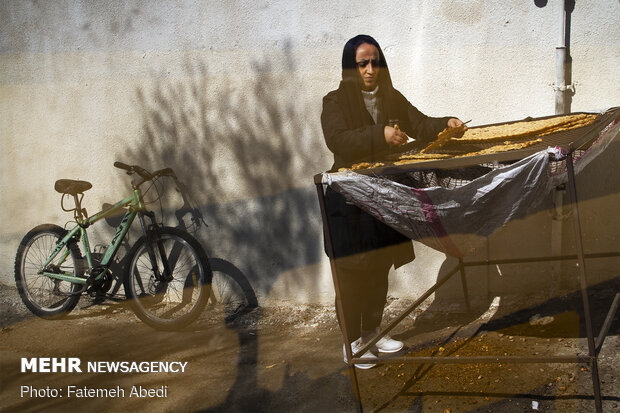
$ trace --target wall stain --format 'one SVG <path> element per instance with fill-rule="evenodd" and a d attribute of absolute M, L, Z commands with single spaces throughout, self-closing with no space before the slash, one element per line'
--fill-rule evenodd
<path fill-rule="evenodd" d="M 447 20 L 468 25 L 474 25 L 481 21 L 485 0 L 468 1 L 464 0 L 453 1 L 455 0 L 444 0 L 439 11 L 442 16 Z"/>

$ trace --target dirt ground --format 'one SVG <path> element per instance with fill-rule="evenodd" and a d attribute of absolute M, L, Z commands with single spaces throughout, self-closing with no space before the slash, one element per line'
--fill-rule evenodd
<path fill-rule="evenodd" d="M 357 410 L 348 369 L 342 360 L 342 340 L 332 307 L 287 305 L 270 305 L 256 308 L 228 322 L 218 308 L 207 308 L 202 318 L 186 330 L 179 332 L 158 332 L 140 322 L 122 302 L 107 301 L 96 305 L 86 296 L 70 315 L 63 320 L 49 321 L 30 316 L 13 287 L 0 286 L 0 366 L 1 382 L 0 409 L 5 412 L 55 411 L 216 412 L 347 412 Z M 385 363 L 369 370 L 357 371 L 364 411 L 391 412 L 594 412 L 590 366 L 573 364 L 444 364 Z M 519 355 L 526 356 L 587 354 L 584 330 L 579 321 L 580 302 L 574 293 L 524 309 L 508 305 L 483 308 L 467 313 L 441 311 L 433 304 L 424 312 L 416 311 L 395 328 L 392 335 L 405 341 L 411 355 Z M 21 373 L 19 360 L 32 357 L 79 357 L 83 366 L 92 361 L 170 361 L 187 362 L 184 373 L 92 373 Z M 620 325 L 617 314 L 599 357 L 604 412 L 620 412 Z M 599 330 L 617 286 L 616 282 L 593 291 L 595 331 Z M 98 389 L 120 388 L 125 390 L 123 397 L 69 397 L 67 387 Z M 129 394 L 132 387 L 166 390 L 165 397 L 136 397 Z M 392 298 L 386 310 L 386 319 L 393 319 L 410 303 Z M 48 389 L 60 389 L 60 396 L 50 398 L 44 393 Z"/>

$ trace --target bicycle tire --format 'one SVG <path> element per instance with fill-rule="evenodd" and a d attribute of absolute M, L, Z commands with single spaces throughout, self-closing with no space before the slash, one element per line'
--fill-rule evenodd
<path fill-rule="evenodd" d="M 209 298 L 212 275 L 206 254 L 200 243 L 187 232 L 171 227 L 160 227 L 158 231 L 158 237 L 161 242 L 171 270 L 172 281 L 166 282 L 156 281 L 147 249 L 147 237 L 143 236 L 137 240 L 129 253 L 129 260 L 124 279 L 124 285 L 126 296 L 136 316 L 151 327 L 162 330 L 175 330 L 183 328 L 195 320 L 201 314 Z M 157 257 L 157 268 L 163 268 L 161 255 L 155 242 L 153 248 Z"/>
<path fill-rule="evenodd" d="M 208 311 L 212 312 L 217 315 L 223 315 L 226 322 L 231 322 L 240 316 L 258 307 L 258 300 L 251 285 L 241 270 L 231 263 L 225 260 L 218 258 L 208 258 L 213 275 L 212 277 L 210 298 L 207 305 Z"/>
<path fill-rule="evenodd" d="M 19 245 L 15 261 L 15 280 L 19 294 L 23 302 L 32 313 L 42 318 L 49 319 L 59 318 L 71 311 L 76 305 L 80 297 L 79 291 L 81 286 L 70 282 L 53 279 L 38 273 L 47 259 L 56 247 L 58 241 L 66 235 L 67 231 L 59 226 L 51 224 L 43 224 L 34 228 L 25 235 Z M 81 274 L 82 259 L 78 244 L 71 242 L 67 244 L 70 254 L 71 260 L 66 260 L 60 268 L 65 272 L 73 271 L 74 275 Z M 62 252 L 54 260 L 52 264 L 57 265 Z"/>

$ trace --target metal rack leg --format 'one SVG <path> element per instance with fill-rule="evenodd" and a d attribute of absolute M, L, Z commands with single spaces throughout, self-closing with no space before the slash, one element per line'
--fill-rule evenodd
<path fill-rule="evenodd" d="M 468 292 L 468 288 L 463 260 L 462 258 L 459 258 L 459 267 L 461 280 L 463 291 L 467 312 L 471 312 L 471 307 Z"/>
<path fill-rule="evenodd" d="M 349 365 L 349 371 L 353 392 L 356 400 L 357 410 L 361 413 L 363 409 L 357 376 L 354 363 L 352 361 L 352 348 L 348 338 L 340 291 L 340 286 L 337 272 L 337 268 L 334 258 L 334 253 L 330 230 L 326 212 L 325 197 L 322 184 L 317 183 L 316 186 L 323 223 L 326 246 L 328 254 L 330 258 L 330 263 L 335 294 L 336 309 L 343 338 L 345 351 Z"/>
<path fill-rule="evenodd" d="M 332 272 L 332 277 L 336 294 L 336 310 L 338 314 L 339 323 L 343 338 L 345 351 L 349 365 L 348 369 L 351 381 L 352 388 L 356 402 L 358 412 L 363 412 L 363 408 L 361 400 L 361 395 L 356 371 L 354 363 L 352 362 L 353 354 L 351 343 L 349 341 L 345 321 L 343 307 L 340 294 L 339 282 L 338 282 L 336 266 L 334 260 L 330 259 L 330 261 Z"/>
<path fill-rule="evenodd" d="M 620 293 L 616 293 L 613 301 L 610 307 L 606 317 L 595 344 L 596 344 L 596 355 L 600 352 L 606 336 L 611 326 L 614 317 L 620 306 Z"/>
<path fill-rule="evenodd" d="M 573 226 L 580 273 L 580 285 L 583 304 L 589 354 L 591 361 L 592 381 L 596 412 L 602 412 L 602 406 L 596 347 L 593 332 L 588 293 L 588 285 L 586 275 L 585 261 L 583 247 L 577 199 L 575 176 L 573 162 L 573 154 L 571 150 L 567 158 L 568 184 L 572 207 L 573 222 Z"/>

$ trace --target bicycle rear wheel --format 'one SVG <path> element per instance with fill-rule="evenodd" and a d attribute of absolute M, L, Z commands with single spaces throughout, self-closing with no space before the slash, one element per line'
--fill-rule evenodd
<path fill-rule="evenodd" d="M 79 300 L 80 285 L 51 278 L 40 273 L 45 262 L 57 246 L 57 242 L 65 236 L 66 231 L 57 225 L 45 224 L 36 227 L 26 234 L 19 245 L 15 261 L 15 280 L 20 297 L 29 310 L 37 316 L 48 319 L 52 319 L 60 317 L 74 308 Z M 74 241 L 66 245 L 69 250 L 69 255 L 63 262 L 59 262 L 63 254 L 62 250 L 48 267 L 57 271 L 78 275 L 80 271 L 81 256 L 79 248 Z"/>
<path fill-rule="evenodd" d="M 258 307 L 258 300 L 252 287 L 241 270 L 231 263 L 225 260 L 218 258 L 210 258 L 209 261 L 213 275 L 211 285 L 211 293 L 207 308 L 209 312 L 222 317 L 227 322 L 231 322 L 240 316 Z"/>
<path fill-rule="evenodd" d="M 175 330 L 185 327 L 199 316 L 206 305 L 210 292 L 211 272 L 206 254 L 198 241 L 186 232 L 170 227 L 163 227 L 158 230 L 157 240 L 151 246 L 157 259 L 156 267 L 161 275 L 164 271 L 164 259 L 171 271 L 166 282 L 154 272 L 147 246 L 147 237 L 143 236 L 135 244 L 129 254 L 130 258 L 124 281 L 125 292 L 136 315 L 145 323 L 155 328 L 165 330 Z"/>

